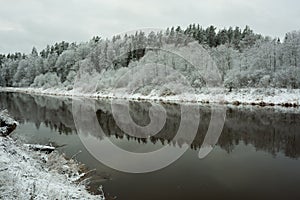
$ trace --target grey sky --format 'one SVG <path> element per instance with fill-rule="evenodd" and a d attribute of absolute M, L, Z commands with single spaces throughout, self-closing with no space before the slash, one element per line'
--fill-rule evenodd
<path fill-rule="evenodd" d="M 296 0 L 182 0 L 89 0 L 0 0 L 0 53 L 5 53 L 18 51 L 25 52 L 29 52 L 34 45 L 40 50 L 48 44 L 52 44 L 59 41 L 79 42 L 89 40 L 92 36 L 97 35 L 104 37 L 109 37 L 118 33 L 143 28 L 164 28 L 178 25 L 185 27 L 191 23 L 198 23 L 205 27 L 212 24 L 220 28 L 232 26 L 238 26 L 243 27 L 247 24 L 257 32 L 266 35 L 283 37 L 286 32 L 300 29 L 300 1 Z"/>

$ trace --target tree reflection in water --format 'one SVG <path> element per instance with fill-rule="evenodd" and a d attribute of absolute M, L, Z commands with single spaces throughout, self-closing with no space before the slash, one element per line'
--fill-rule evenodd
<path fill-rule="evenodd" d="M 298 159 L 300 155 L 300 110 L 292 109 L 288 111 L 280 111 L 273 108 L 251 107 L 228 107 L 227 110 L 225 124 L 217 145 L 224 149 L 230 154 L 239 143 L 249 144 L 253 145 L 256 149 L 267 152 L 275 156 L 281 152 L 288 157 Z M 26 122 L 33 122 L 38 129 L 42 123 L 62 134 L 76 134 L 76 130 L 72 113 L 72 99 L 68 98 L 61 98 L 37 96 L 15 93 L 0 93 L 0 108 L 8 110 L 11 115 L 21 123 Z M 175 143 L 171 140 L 176 134 L 179 126 L 180 118 L 180 104 L 162 104 L 167 113 L 167 117 L 166 124 L 160 132 L 149 138 L 135 138 L 124 133 L 116 124 L 111 111 L 110 102 L 107 100 L 97 100 L 95 103 L 97 110 L 97 117 L 99 123 L 108 138 L 112 136 L 122 139 L 134 140 L 141 144 L 150 142 L 154 144 L 158 143 L 175 145 L 180 146 L 186 142 L 184 140 L 180 140 Z M 209 105 L 200 106 L 201 119 L 196 137 L 190 147 L 196 150 L 200 148 L 207 131 L 211 115 L 211 110 Z M 139 125 L 144 126 L 148 124 L 150 120 L 148 113 L 151 104 L 146 102 L 130 102 L 130 114 L 133 120 Z M 104 136 L 94 133 L 90 133 L 101 140 Z"/>

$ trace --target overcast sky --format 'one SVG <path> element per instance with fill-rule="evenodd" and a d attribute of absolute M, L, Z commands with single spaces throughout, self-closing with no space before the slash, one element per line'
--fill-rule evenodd
<path fill-rule="evenodd" d="M 198 23 L 205 27 L 209 25 L 214 25 L 220 28 L 232 26 L 238 26 L 242 27 L 248 25 L 257 32 L 266 35 L 283 37 L 285 33 L 294 30 L 300 30 L 300 0 L 150 0 L 37 0 L 0 0 L 0 53 L 17 52 L 15 51 L 30 52 L 34 45 L 40 50 L 48 44 L 52 44 L 63 40 L 71 42 L 75 41 L 78 42 L 87 41 L 93 36 L 98 35 L 102 37 L 110 37 L 115 34 L 143 28 L 164 28 L 178 25 L 185 27 L 191 23 Z"/>

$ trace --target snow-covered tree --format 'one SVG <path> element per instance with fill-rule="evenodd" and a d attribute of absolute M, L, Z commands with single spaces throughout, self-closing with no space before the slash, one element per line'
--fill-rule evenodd
<path fill-rule="evenodd" d="M 218 29 L 214 26 L 203 28 L 198 24 L 191 24 L 185 30 L 181 27 L 172 27 L 163 32 L 151 32 L 147 35 L 142 31 L 129 35 L 122 36 L 118 35 L 110 39 L 103 39 L 98 36 L 94 37 L 88 42 L 79 44 L 62 42 L 49 45 L 39 53 L 35 47 L 28 55 L 17 53 L 11 53 L 7 55 L 0 55 L 0 86 L 27 87 L 31 85 L 35 87 L 54 86 L 64 87 L 70 89 L 81 70 L 97 79 L 103 89 L 111 87 L 119 76 L 148 62 L 152 62 L 156 65 L 155 73 L 162 73 L 168 78 L 168 67 L 181 73 L 186 77 L 194 87 L 199 88 L 206 84 L 204 74 L 211 70 L 208 57 L 211 56 L 216 64 L 222 81 L 229 87 L 285 87 L 298 88 L 300 61 L 300 31 L 289 32 L 282 43 L 276 38 L 264 37 L 255 33 L 247 26 L 243 29 L 238 27 Z M 210 55 L 203 55 L 198 58 L 194 56 L 194 52 L 190 52 L 191 46 L 196 40 Z M 171 55 L 170 52 L 158 51 L 158 49 L 173 50 L 183 57 Z M 192 65 L 186 62 L 185 57 L 193 61 Z M 50 85 L 42 79 L 51 78 Z M 200 68 L 194 67 L 199 64 Z"/>
<path fill-rule="evenodd" d="M 35 78 L 33 84 L 31 84 L 31 87 L 35 87 L 47 89 L 47 88 L 58 87 L 61 85 L 60 78 L 55 74 L 57 73 L 49 72 L 48 73 L 39 75 L 36 77 Z"/>

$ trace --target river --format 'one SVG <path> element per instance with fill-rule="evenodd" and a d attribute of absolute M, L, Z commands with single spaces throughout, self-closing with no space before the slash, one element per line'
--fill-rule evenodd
<path fill-rule="evenodd" d="M 58 150 L 64 153 L 69 157 L 75 156 L 78 161 L 86 165 L 89 170 L 96 169 L 91 175 L 89 190 L 96 193 L 96 188 L 100 185 L 104 186 L 104 191 L 112 197 L 116 196 L 119 199 L 158 199 L 248 199 L 300 199 L 300 130 L 300 110 L 296 108 L 282 109 L 273 107 L 233 106 L 226 107 L 226 118 L 222 132 L 215 147 L 205 158 L 199 159 L 198 154 L 205 137 L 211 118 L 211 105 L 198 105 L 201 118 L 197 132 L 188 149 L 180 158 L 165 168 L 148 173 L 126 173 L 110 168 L 95 158 L 83 143 L 78 131 L 78 127 L 74 121 L 74 112 L 72 108 L 73 98 L 50 97 L 16 93 L 0 92 L 0 109 L 7 109 L 11 116 L 21 123 L 12 135 L 17 138 L 27 143 L 47 144 L 51 143 L 58 146 Z M 165 109 L 167 117 L 164 126 L 157 134 L 147 138 L 138 138 L 124 132 L 117 124 L 112 113 L 111 102 L 107 99 L 94 100 L 96 121 L 102 127 L 103 133 L 91 130 L 87 131 L 83 130 L 84 134 L 89 135 L 100 142 L 108 140 L 120 148 L 137 153 L 144 153 L 156 150 L 166 146 L 171 146 L 175 149 L 183 148 L 185 140 L 173 140 L 178 130 L 181 119 L 181 104 L 159 104 Z M 148 112 L 152 105 L 148 102 L 131 101 L 130 106 L 130 115 L 135 123 L 145 127 L 151 121 Z M 122 163 L 122 158 L 118 161 Z"/>

